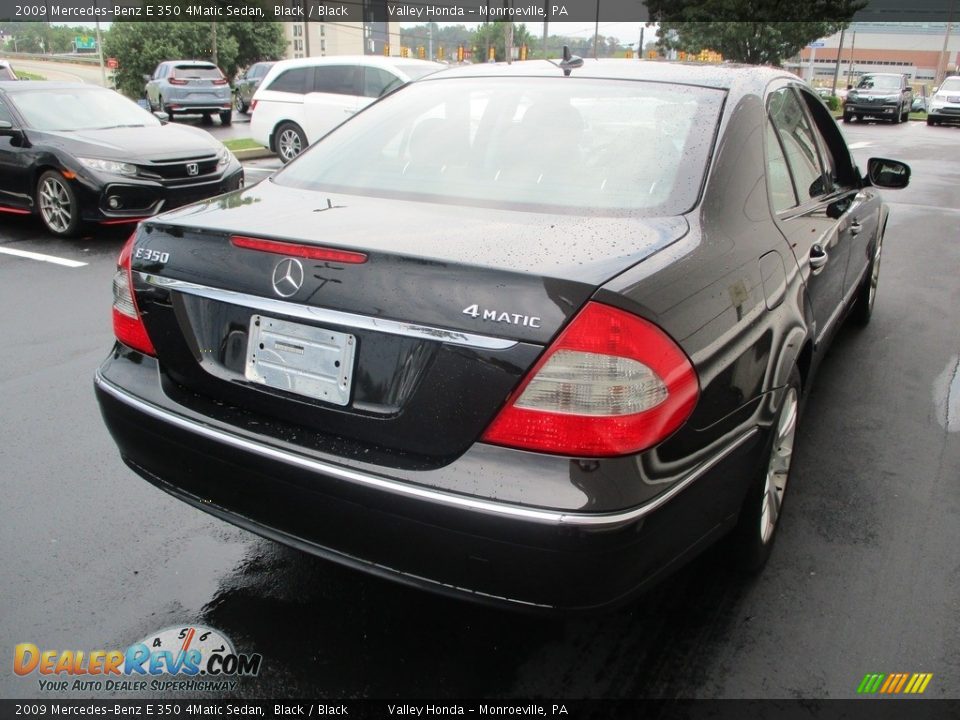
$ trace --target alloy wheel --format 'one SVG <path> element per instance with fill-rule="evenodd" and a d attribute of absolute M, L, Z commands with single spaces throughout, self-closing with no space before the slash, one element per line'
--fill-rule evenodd
<path fill-rule="evenodd" d="M 284 161 L 289 161 L 295 158 L 302 150 L 302 143 L 299 135 L 294 129 L 286 129 L 280 135 L 278 142 L 278 146 L 281 156 Z"/>
<path fill-rule="evenodd" d="M 791 386 L 787 390 L 777 426 L 774 440 L 768 464 L 763 494 L 761 499 L 762 505 L 760 524 L 761 541 L 765 544 L 771 540 L 778 520 L 791 465 L 797 424 L 799 406 L 797 389 Z"/>
<path fill-rule="evenodd" d="M 74 210 L 70 195 L 67 189 L 61 181 L 54 177 L 47 177 L 41 183 L 39 193 L 39 204 L 42 217 L 49 228 L 58 233 L 65 233 L 72 223 Z"/>

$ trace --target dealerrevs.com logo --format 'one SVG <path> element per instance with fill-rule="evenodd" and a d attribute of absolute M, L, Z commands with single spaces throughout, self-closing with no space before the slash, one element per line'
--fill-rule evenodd
<path fill-rule="evenodd" d="M 40 691 L 102 691 L 113 692 L 136 691 L 228 691 L 236 689 L 240 678 L 257 676 L 261 667 L 263 655 L 238 653 L 229 638 L 217 630 L 201 626 L 172 626 L 150 635 L 122 650 L 72 650 L 42 649 L 32 643 L 17 643 L 14 652 L 14 672 L 19 676 L 37 676 Z"/>

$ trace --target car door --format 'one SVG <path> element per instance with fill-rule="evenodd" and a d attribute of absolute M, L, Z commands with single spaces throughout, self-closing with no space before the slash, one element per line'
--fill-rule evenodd
<path fill-rule="evenodd" d="M 304 99 L 304 107 L 305 131 L 310 145 L 358 111 L 361 98 L 362 67 L 354 64 L 333 64 L 315 66 L 313 92 L 309 92 Z"/>
<path fill-rule="evenodd" d="M 152 107 L 159 107 L 160 86 L 160 82 L 164 75 L 166 70 L 166 66 L 162 64 L 157 66 L 151 79 L 146 86 L 147 98 Z"/>
<path fill-rule="evenodd" d="M 849 243 L 844 243 L 836 213 L 834 187 L 821 155 L 820 145 L 801 97 L 793 87 L 785 83 L 769 92 L 767 100 L 768 124 L 766 136 L 769 183 L 771 187 L 771 200 L 778 224 L 793 252 L 805 283 L 814 326 L 814 336 L 818 344 L 825 338 L 838 319 L 844 292 L 844 280 L 849 252 Z"/>
<path fill-rule="evenodd" d="M 26 210 L 32 206 L 29 165 L 30 160 L 28 151 L 22 147 L 17 139 L 7 136 L 0 136 L 0 207 L 17 210 Z M 0 97 L 0 121 L 10 122 L 14 128 L 19 128 L 19 123 L 4 98 Z"/>

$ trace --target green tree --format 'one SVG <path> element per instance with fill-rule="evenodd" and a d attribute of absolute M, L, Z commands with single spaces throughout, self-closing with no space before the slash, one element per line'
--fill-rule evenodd
<path fill-rule="evenodd" d="M 794 0 L 648 0 L 647 5 L 652 17 L 660 22 L 658 34 L 660 47 L 696 53 L 705 49 L 720 52 L 725 59 L 743 63 L 779 65 L 786 58 L 793 56 L 809 42 L 834 33 L 850 20 L 855 12 L 866 5 L 866 0 L 807 0 L 801 3 Z"/>
<path fill-rule="evenodd" d="M 157 64 L 166 60 L 191 59 L 212 61 L 214 49 L 213 40 L 213 24 L 209 22 L 132 22 L 114 23 L 104 41 L 105 54 L 117 58 L 119 66 L 115 73 L 116 87 L 131 98 L 142 98 L 144 90 L 143 75 L 151 75 Z M 218 64 L 229 77 L 233 77 L 238 69 L 257 61 L 279 59 L 284 55 L 285 42 L 280 24 L 272 22 L 217 22 L 216 27 L 216 52 Z"/>
<path fill-rule="evenodd" d="M 480 26 L 475 32 L 472 42 L 475 51 L 474 62 L 484 62 L 487 58 L 487 47 L 494 47 L 496 61 L 506 61 L 506 42 L 509 28 L 511 24 L 509 21 L 494 21 Z M 518 48 L 524 45 L 531 49 L 535 49 L 536 42 L 531 34 L 524 24 L 513 24 L 513 47 Z"/>

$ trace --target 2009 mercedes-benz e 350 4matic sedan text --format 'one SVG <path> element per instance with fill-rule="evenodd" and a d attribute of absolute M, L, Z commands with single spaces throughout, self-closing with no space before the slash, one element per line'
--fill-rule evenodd
<path fill-rule="evenodd" d="M 175 497 L 247 529 L 347 565 L 432 590 L 531 606 L 590 608 L 622 601 L 730 531 L 743 565 L 758 568 L 769 554 L 788 481 L 803 396 L 830 337 L 848 314 L 866 323 L 873 307 L 888 211 L 874 187 L 905 187 L 910 177 L 906 164 L 875 158 L 862 176 L 825 105 L 794 76 L 768 69 L 571 60 L 564 68 L 544 61 L 449 70 L 412 84 L 355 116 L 267 182 L 144 221 L 124 248 L 114 281 L 116 346 L 96 373 L 96 389 L 104 418 L 130 468 Z"/>

